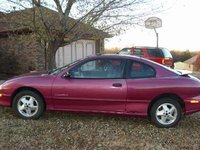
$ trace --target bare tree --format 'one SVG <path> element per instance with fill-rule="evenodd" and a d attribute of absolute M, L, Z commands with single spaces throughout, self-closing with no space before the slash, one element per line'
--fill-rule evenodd
<path fill-rule="evenodd" d="M 55 68 L 55 55 L 58 48 L 64 43 L 70 43 L 79 39 L 80 39 L 90 33 L 93 36 L 105 36 L 100 34 L 99 30 L 103 31 L 109 34 L 117 34 L 131 26 L 136 24 L 140 25 L 144 18 L 155 13 L 159 12 L 162 8 L 163 2 L 156 0 L 48 0 L 7 0 L 7 2 L 14 4 L 18 7 L 15 9 L 25 9 L 22 14 L 18 15 L 21 17 L 24 16 L 25 19 L 23 21 L 19 22 L 20 19 L 16 19 L 16 15 L 14 19 L 17 26 L 22 26 L 22 24 L 30 30 L 34 31 L 35 37 L 40 42 L 42 46 L 47 48 L 49 69 Z M 31 17 L 25 13 L 27 8 L 31 9 Z M 46 7 L 47 7 L 52 9 L 56 11 L 49 11 Z"/>

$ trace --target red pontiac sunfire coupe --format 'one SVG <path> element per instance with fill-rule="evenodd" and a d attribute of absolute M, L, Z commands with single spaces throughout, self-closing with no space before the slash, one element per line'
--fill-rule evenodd
<path fill-rule="evenodd" d="M 106 113 L 148 116 L 157 127 L 163 127 L 167 128 L 176 125 L 180 120 L 183 114 L 185 115 L 200 111 L 200 80 L 190 75 L 182 74 L 162 65 L 156 63 L 142 58 L 131 56 L 107 55 L 90 56 L 86 58 L 52 71 L 47 74 L 21 76 L 5 81 L 0 87 L 0 105 L 12 107 L 15 113 L 20 117 L 24 119 L 37 119 L 42 116 L 45 110 L 60 110 L 67 111 L 90 112 Z"/>

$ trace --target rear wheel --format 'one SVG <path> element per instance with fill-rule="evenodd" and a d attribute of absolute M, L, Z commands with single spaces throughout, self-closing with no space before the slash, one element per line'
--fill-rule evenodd
<path fill-rule="evenodd" d="M 179 103 L 175 99 L 167 98 L 163 98 L 155 102 L 151 108 L 150 113 L 151 119 L 154 124 L 158 127 L 163 128 L 167 128 L 172 127 L 176 125 L 177 125 L 181 118 L 182 114 L 182 109 Z"/>
<path fill-rule="evenodd" d="M 28 90 L 25 90 L 20 92 L 14 97 L 12 105 L 12 107 L 17 116 L 24 119 L 37 119 L 43 115 L 45 109 L 44 108 L 44 102 L 40 95 L 32 91 Z"/>

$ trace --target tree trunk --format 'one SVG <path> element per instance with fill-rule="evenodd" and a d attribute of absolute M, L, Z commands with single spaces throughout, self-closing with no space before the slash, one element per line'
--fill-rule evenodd
<path fill-rule="evenodd" d="M 56 63 L 55 58 L 56 52 L 59 47 L 56 43 L 57 42 L 50 42 L 48 43 L 47 54 L 47 69 L 50 70 L 57 68 L 56 67 Z"/>

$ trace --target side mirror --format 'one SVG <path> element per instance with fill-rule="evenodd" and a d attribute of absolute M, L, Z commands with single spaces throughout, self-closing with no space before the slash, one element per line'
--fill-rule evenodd
<path fill-rule="evenodd" d="M 62 76 L 65 78 L 71 78 L 71 74 L 68 72 Z"/>

